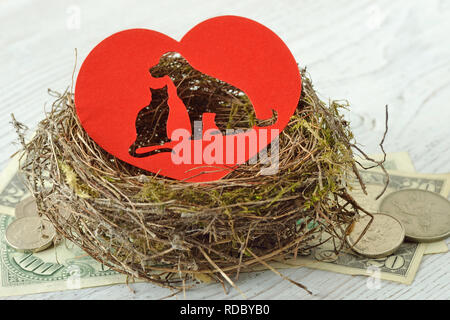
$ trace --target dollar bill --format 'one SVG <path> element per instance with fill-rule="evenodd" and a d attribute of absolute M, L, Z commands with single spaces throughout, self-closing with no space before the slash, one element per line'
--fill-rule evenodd
<path fill-rule="evenodd" d="M 334 246 L 330 241 L 310 251 L 310 255 L 273 263 L 275 268 L 290 268 L 300 266 L 353 275 L 377 276 L 382 279 L 407 284 L 411 284 L 420 265 L 422 258 L 426 251 L 430 253 L 447 252 L 448 250 L 446 243 L 442 241 L 430 244 L 408 242 L 404 242 L 395 253 L 385 258 L 377 259 L 366 258 L 358 255 L 349 250 L 345 250 L 332 261 L 324 261 L 334 256 L 333 250 Z M 370 212 L 377 212 L 380 201 L 388 194 L 395 191 L 408 188 L 416 188 L 436 192 L 447 197 L 450 190 L 450 178 L 448 174 L 420 174 L 413 172 L 400 172 L 393 169 L 414 168 L 411 161 L 406 153 L 388 154 L 386 165 L 389 169 L 390 181 L 389 185 L 384 196 L 377 200 L 374 199 L 384 188 L 385 177 L 383 172 L 377 169 L 361 170 L 361 176 L 366 185 L 368 195 L 364 194 L 355 180 L 352 196 L 366 209 Z M 378 160 L 382 156 L 376 156 Z M 326 239 L 326 235 L 322 238 Z"/>
<path fill-rule="evenodd" d="M 121 283 L 126 283 L 126 276 L 109 269 L 89 256 L 82 250 L 71 242 L 66 240 L 50 249 L 36 253 L 21 253 L 8 246 L 5 240 L 5 232 L 7 227 L 14 219 L 14 208 L 20 201 L 29 195 L 18 173 L 18 162 L 15 158 L 0 175 L 0 297 L 76 289 Z"/>

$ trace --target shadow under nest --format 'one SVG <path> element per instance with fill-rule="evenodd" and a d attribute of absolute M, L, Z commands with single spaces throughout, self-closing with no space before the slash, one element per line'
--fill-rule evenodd
<path fill-rule="evenodd" d="M 270 266 L 270 261 L 294 257 L 307 251 L 319 244 L 315 240 L 322 233 L 329 234 L 328 240 L 338 244 L 335 249 L 338 253 L 344 244 L 343 238 L 362 209 L 347 192 L 349 176 L 359 177 L 352 151 L 354 146 L 352 133 L 339 110 L 347 105 L 339 102 L 324 103 L 318 97 L 304 69 L 302 75 L 302 93 L 297 108 L 288 125 L 279 136 L 279 167 L 276 175 L 260 175 L 261 164 L 243 164 L 219 181 L 204 183 L 193 183 L 176 181 L 141 170 L 112 156 L 99 147 L 82 128 L 76 115 L 72 92 L 61 94 L 50 92 L 57 97 L 51 110 L 40 123 L 30 142 L 25 142 L 22 124 L 16 122 L 24 150 L 21 169 L 29 188 L 36 199 L 39 213 L 48 217 L 61 235 L 78 245 L 96 260 L 119 272 L 169 288 L 183 290 L 195 285 L 195 280 L 227 282 L 237 289 L 234 282 L 240 273 L 263 267 L 280 274 Z M 217 101 L 230 99 L 230 91 L 221 82 L 208 84 L 215 88 L 213 98 Z M 185 84 L 190 86 L 205 79 L 198 75 Z M 239 95 L 233 95 L 244 105 L 250 102 Z M 230 120 L 229 115 L 219 113 L 217 119 Z M 212 91 L 203 91 L 203 101 Z M 305 289 L 301 284 L 286 279 Z M 222 113 L 231 112 L 224 107 Z"/>

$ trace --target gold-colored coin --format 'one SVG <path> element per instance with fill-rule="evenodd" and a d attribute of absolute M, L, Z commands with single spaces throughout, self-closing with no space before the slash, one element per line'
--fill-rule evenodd
<path fill-rule="evenodd" d="M 387 195 L 382 201 L 380 205 L 379 211 L 393 216 L 402 222 L 405 227 L 406 237 L 410 240 L 418 242 L 432 242 L 447 238 L 450 234 L 450 202 L 445 198 L 438 194 L 428 191 L 417 189 L 405 189 Z"/>
<path fill-rule="evenodd" d="M 17 219 L 10 224 L 6 229 L 5 238 L 8 244 L 15 249 L 21 251 L 36 252 L 41 251 L 51 246 L 56 233 L 55 229 L 51 222 L 40 217 L 25 217 L 23 218 Z"/>
<path fill-rule="evenodd" d="M 16 206 L 15 211 L 15 215 L 17 219 L 19 219 L 25 217 L 33 217 L 38 216 L 37 208 L 35 199 L 31 195 L 23 200 Z"/>
<path fill-rule="evenodd" d="M 345 238 L 354 251 L 364 256 L 372 258 L 379 258 L 388 256 L 397 250 L 399 246 L 403 243 L 405 235 L 405 230 L 400 221 L 390 215 L 384 214 L 375 214 L 372 222 L 366 232 L 358 242 L 357 241 L 360 236 L 363 232 L 370 221 L 371 217 L 367 215 L 362 217 L 355 223 L 352 232 Z"/>

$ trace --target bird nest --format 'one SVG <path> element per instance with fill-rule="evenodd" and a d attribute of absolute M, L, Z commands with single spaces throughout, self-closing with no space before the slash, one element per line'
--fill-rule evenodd
<path fill-rule="evenodd" d="M 186 289 L 195 284 L 195 280 L 227 282 L 234 286 L 240 272 L 250 271 L 257 267 L 272 269 L 270 261 L 295 256 L 317 245 L 316 237 L 325 231 L 340 252 L 344 239 L 361 209 L 348 193 L 349 176 L 359 177 L 352 151 L 355 147 L 352 134 L 340 111 L 348 105 L 344 102 L 334 101 L 327 104 L 319 99 L 304 69 L 302 75 L 302 92 L 297 108 L 288 125 L 279 135 L 279 171 L 272 175 L 259 175 L 262 164 L 243 164 L 220 180 L 206 183 L 196 183 L 174 180 L 144 171 L 120 160 L 103 150 L 90 138 L 82 127 L 76 114 L 73 95 L 70 91 L 60 94 L 49 91 L 57 99 L 29 142 L 24 141 L 24 126 L 15 121 L 24 150 L 21 168 L 29 187 L 37 202 L 38 211 L 52 222 L 59 233 L 79 246 L 95 259 L 116 271 L 169 288 Z M 212 98 L 216 104 L 229 99 L 230 91 L 219 82 L 207 81 L 208 86 L 221 90 L 197 92 L 199 105 Z M 198 75 L 184 84 L 191 86 L 203 78 Z M 236 95 L 242 105 L 250 102 L 240 95 Z M 217 119 L 230 119 L 230 117 L 218 115 Z"/>

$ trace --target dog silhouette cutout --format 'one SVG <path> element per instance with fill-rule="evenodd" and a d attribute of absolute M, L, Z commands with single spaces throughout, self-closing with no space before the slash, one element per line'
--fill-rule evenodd
<path fill-rule="evenodd" d="M 238 133 L 256 126 L 260 127 L 271 126 L 277 121 L 277 115 L 274 109 L 272 119 L 260 120 L 256 118 L 253 106 L 244 91 L 221 80 L 202 73 L 192 67 L 182 55 L 176 52 L 169 52 L 161 56 L 158 64 L 150 68 L 150 73 L 153 78 L 162 78 L 168 76 L 176 89 L 177 96 L 181 100 L 189 119 L 182 126 L 191 133 L 191 139 L 202 139 L 202 132 L 192 132 L 199 127 L 195 126 L 195 122 L 214 122 L 218 134 L 226 135 L 228 129 L 233 129 L 232 134 Z M 171 102 L 167 85 L 159 89 L 151 88 L 151 103 L 139 111 L 135 122 L 137 139 L 129 149 L 129 154 L 134 157 L 146 157 L 163 152 L 171 152 L 171 148 L 164 145 L 170 142 L 169 134 L 171 123 L 177 115 Z M 148 151 L 149 147 L 153 150 Z"/>

